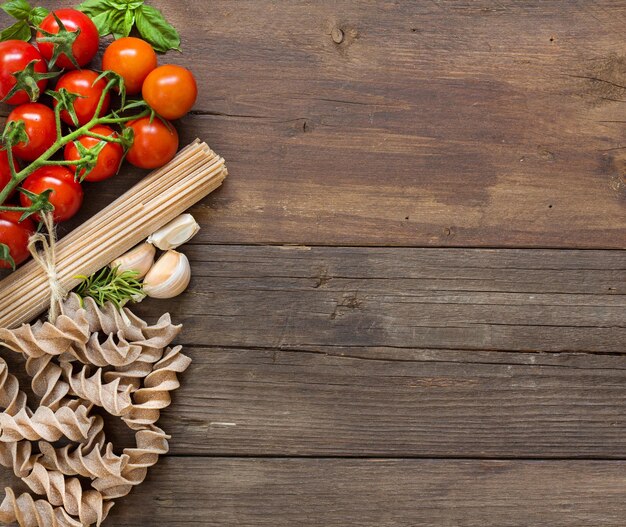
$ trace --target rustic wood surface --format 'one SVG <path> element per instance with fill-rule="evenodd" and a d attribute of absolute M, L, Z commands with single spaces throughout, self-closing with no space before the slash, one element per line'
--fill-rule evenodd
<path fill-rule="evenodd" d="M 117 505 L 106 525 L 309 526 L 435 527 L 622 526 L 626 515 L 626 176 L 626 56 L 623 51 L 624 3 L 607 0 L 542 2 L 498 0 L 398 2 L 333 0 L 301 1 L 153 0 L 182 32 L 184 53 L 162 59 L 191 67 L 199 77 L 200 95 L 195 111 L 178 124 L 183 142 L 199 136 L 227 159 L 230 177 L 223 189 L 192 210 L 204 228 L 186 251 L 195 272 L 189 292 L 176 300 L 144 302 L 137 310 L 150 319 L 167 310 L 186 327 L 180 338 L 194 361 L 162 422 L 172 436 L 170 453 L 151 473 L 146 483 Z M 130 170 L 111 182 L 88 186 L 85 210 L 66 230 L 91 215 L 144 175 Z M 121 444 L 130 438 L 125 428 L 112 421 L 108 430 Z M 8 356 L 12 369 L 26 382 L 20 361 Z"/>

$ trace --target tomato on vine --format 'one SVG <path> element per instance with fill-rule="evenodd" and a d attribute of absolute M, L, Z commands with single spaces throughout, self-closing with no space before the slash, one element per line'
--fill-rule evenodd
<path fill-rule="evenodd" d="M 28 244 L 30 236 L 35 232 L 34 224 L 30 219 L 26 219 L 20 222 L 21 213 L 5 211 L 0 213 L 0 244 L 6 245 L 9 249 L 10 255 L 16 265 L 18 265 L 26 260 L 29 256 Z M 7 269 L 12 267 L 11 263 L 5 260 L 0 260 L 0 268 Z"/>
<path fill-rule="evenodd" d="M 152 169 L 160 167 L 169 162 L 175 155 L 178 149 L 179 141 L 178 134 L 175 128 L 169 123 L 165 123 L 158 118 L 150 119 L 150 117 L 144 117 L 137 120 L 130 122 L 127 126 L 133 130 L 134 136 L 134 141 L 132 146 L 127 153 L 127 160 L 136 167 L 147 169 Z"/>
<path fill-rule="evenodd" d="M 107 85 L 106 79 L 98 79 L 99 74 L 91 70 L 81 70 L 79 71 L 71 71 L 63 75 L 59 80 L 56 87 L 57 92 L 64 88 L 69 92 L 79 95 L 72 104 L 77 117 L 79 126 L 83 126 L 89 122 L 95 115 L 100 100 Z M 107 92 L 104 99 L 104 103 L 99 113 L 99 118 L 108 112 L 110 104 L 110 94 Z M 67 124 L 71 126 L 76 126 L 70 114 L 67 110 L 62 110 L 60 115 L 62 120 Z M 55 107 L 59 102 L 55 101 Z"/>
<path fill-rule="evenodd" d="M 78 174 L 78 179 L 93 182 L 105 180 L 115 175 L 118 171 L 124 156 L 124 150 L 121 144 L 117 142 L 107 142 L 97 154 L 97 160 L 95 166 L 85 175 L 86 169 L 81 169 Z M 84 148 L 90 150 L 92 149 L 97 150 L 103 142 L 100 138 L 84 135 L 77 140 Z M 65 148 L 64 153 L 64 157 L 66 161 L 79 161 L 82 157 L 76 143 L 68 143 Z M 103 125 L 99 125 L 90 129 L 91 133 L 116 139 L 119 137 L 117 133 L 109 127 Z"/>
<path fill-rule="evenodd" d="M 12 150 L 15 155 L 23 160 L 34 161 L 50 148 L 55 142 L 57 137 L 55 115 L 53 111 L 45 105 L 38 103 L 28 103 L 15 107 L 7 118 L 7 123 L 22 121 L 24 122 L 24 131 L 29 141 L 22 141 L 13 146 Z"/>
<path fill-rule="evenodd" d="M 165 65 L 157 68 L 148 75 L 143 84 L 142 93 L 143 97 L 150 107 L 163 117 L 170 120 L 179 119 L 189 112 L 195 103 L 198 92 L 196 81 L 192 73 L 185 68 L 174 65 Z"/>
<path fill-rule="evenodd" d="M 16 105 L 37 100 L 41 92 L 45 90 L 49 78 L 56 75 L 48 73 L 48 68 L 39 51 L 32 44 L 19 40 L 10 40 L 0 43 L 0 99 L 9 104 Z"/>
<path fill-rule="evenodd" d="M 83 199 L 83 191 L 81 185 L 75 179 L 73 172 L 63 166 L 45 166 L 38 169 L 25 179 L 22 188 L 34 194 L 38 195 L 49 189 L 53 191 L 49 194 L 49 202 L 54 206 L 53 217 L 54 221 L 59 222 L 66 221 L 75 215 L 81 207 Z M 30 207 L 32 202 L 28 196 L 21 192 L 20 197 L 21 206 L 26 207 Z"/>
<path fill-rule="evenodd" d="M 99 35 L 97 27 L 87 15 L 75 9 L 69 8 L 65 9 L 59 9 L 48 15 L 40 24 L 36 36 L 37 44 L 42 56 L 49 62 L 51 67 L 56 64 L 61 68 L 69 70 L 77 69 L 89 63 L 97 53 L 99 45 Z"/>
<path fill-rule="evenodd" d="M 104 53 L 102 60 L 102 69 L 113 71 L 119 75 L 124 79 L 126 90 L 129 95 L 135 95 L 141 93 L 143 84 L 146 78 L 157 66 L 157 56 L 154 50 L 150 44 L 138 38 L 130 37 L 125 37 L 114 41 L 108 46 Z"/>

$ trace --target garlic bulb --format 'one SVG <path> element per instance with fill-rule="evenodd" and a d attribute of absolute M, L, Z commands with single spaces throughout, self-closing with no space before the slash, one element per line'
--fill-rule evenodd
<path fill-rule="evenodd" d="M 147 241 L 156 247 L 162 250 L 174 249 L 187 242 L 200 230 L 200 227 L 194 218 L 191 214 L 182 214 L 162 228 L 157 231 L 150 236 Z"/>
<path fill-rule="evenodd" d="M 169 250 L 162 255 L 153 266 L 145 277 L 143 284 L 144 291 L 149 297 L 163 299 L 172 298 L 182 293 L 188 287 L 191 277 L 191 269 L 187 257 L 183 254 L 173 250 Z"/>
<path fill-rule="evenodd" d="M 134 271 L 138 273 L 137 278 L 143 278 L 153 266 L 156 250 L 154 246 L 148 243 L 144 243 L 139 245 L 122 256 L 110 263 L 110 267 L 113 269 L 117 267 L 119 273 L 126 271 Z"/>

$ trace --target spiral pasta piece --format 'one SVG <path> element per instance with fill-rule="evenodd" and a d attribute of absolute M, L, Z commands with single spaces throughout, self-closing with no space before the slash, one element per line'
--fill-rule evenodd
<path fill-rule="evenodd" d="M 61 368 L 51 355 L 45 355 L 37 358 L 29 357 L 26 361 L 26 370 L 31 378 L 31 386 L 33 391 L 40 399 L 40 404 L 55 410 L 62 405 L 70 390 L 69 384 L 62 379 L 63 373 Z"/>
<path fill-rule="evenodd" d="M 27 398 L 25 393 L 20 389 L 19 382 L 16 377 L 10 374 L 8 366 L 4 360 L 0 357 L 0 406 L 7 415 L 14 415 L 26 407 Z"/>
<path fill-rule="evenodd" d="M 109 383 L 104 382 L 102 378 L 102 369 L 98 368 L 93 375 L 88 376 L 88 367 L 81 368 L 79 372 L 75 374 L 73 372 L 73 366 L 71 363 L 63 362 L 61 368 L 73 394 L 83 399 L 103 408 L 112 415 L 119 416 L 126 414 L 130 411 L 132 404 L 128 389 L 125 391 L 118 391 L 119 380 L 115 380 Z"/>
<path fill-rule="evenodd" d="M 76 478 L 67 478 L 60 472 L 47 470 L 43 465 L 36 463 L 30 475 L 22 479 L 34 493 L 46 496 L 51 505 L 64 508 L 67 513 L 78 518 L 82 525 L 100 525 L 113 505 L 111 501 L 105 502 L 101 493 L 96 490 L 83 490 L 80 481 Z"/>
<path fill-rule="evenodd" d="M 34 500 L 30 494 L 24 493 L 16 497 L 12 489 L 8 486 L 5 490 L 6 495 L 0 506 L 0 523 L 7 524 L 16 522 L 22 527 L 83 527 L 81 523 L 67 514 L 63 508 L 55 508 L 48 501 L 42 500 Z"/>
<path fill-rule="evenodd" d="M 191 363 L 191 359 L 181 353 L 181 345 L 167 350 L 164 358 L 155 364 L 153 371 L 144 379 L 144 386 L 133 393 L 133 405 L 129 413 L 123 419 L 130 428 L 137 430 L 155 423 L 160 418 L 160 410 L 170 405 L 171 401 L 170 392 L 176 389 L 180 386 L 177 374 L 184 372 Z"/>
<path fill-rule="evenodd" d="M 83 299 L 72 293 L 61 306 L 61 314 L 54 323 L 39 321 L 31 325 L 26 324 L 14 330 L 0 329 L 0 340 L 7 348 L 31 358 L 37 358 L 47 355 L 59 356 L 63 360 L 77 360 L 83 363 L 103 367 L 111 365 L 117 367 L 125 366 L 137 360 L 141 354 L 154 354 L 160 352 L 171 343 L 181 330 L 181 326 L 172 325 L 169 314 L 163 315 L 155 325 L 151 326 L 125 308 L 123 314 L 110 302 L 100 308 L 92 298 Z"/>
<path fill-rule="evenodd" d="M 149 429 L 136 431 L 136 447 L 124 449 L 124 455 L 128 458 L 119 477 L 111 476 L 95 479 L 92 483 L 93 488 L 97 489 L 107 499 L 112 499 L 122 497 L 128 494 L 134 486 L 138 485 L 145 480 L 148 469 L 156 464 L 160 456 L 165 454 L 169 451 L 168 436 L 163 430 L 153 425 Z"/>
<path fill-rule="evenodd" d="M 58 317 L 55 324 L 39 321 L 31 325 L 25 324 L 14 330 L 0 328 L 0 340 L 4 346 L 13 351 L 24 354 L 29 357 L 40 357 L 46 355 L 52 355 L 59 356 L 67 353 L 71 354 L 74 347 L 84 347 L 90 336 L 88 329 L 88 324 L 83 314 L 77 313 L 74 319 L 62 315 Z"/>
<path fill-rule="evenodd" d="M 84 441 L 88 436 L 89 430 L 94 422 L 94 418 L 88 416 L 88 409 L 83 406 L 73 409 L 68 406 L 64 406 L 55 411 L 41 405 L 33 414 L 27 408 L 23 408 L 13 416 L 6 413 L 0 413 L 0 442 L 6 442 L 19 441 L 25 439 L 32 441 L 43 439 L 47 441 L 56 441 L 63 437 L 67 438 L 73 441 Z"/>

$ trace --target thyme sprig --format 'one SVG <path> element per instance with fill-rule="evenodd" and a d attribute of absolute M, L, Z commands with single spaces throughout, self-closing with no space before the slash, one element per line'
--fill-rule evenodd
<path fill-rule="evenodd" d="M 90 276 L 80 275 L 75 278 L 83 280 L 75 290 L 80 297 L 85 298 L 90 297 L 94 299 L 99 306 L 103 307 L 108 302 L 112 302 L 120 311 L 126 303 L 132 300 L 136 300 L 144 296 L 142 282 L 138 278 L 138 272 L 130 270 L 118 273 L 118 267 L 114 268 L 105 267 L 100 271 Z"/>

